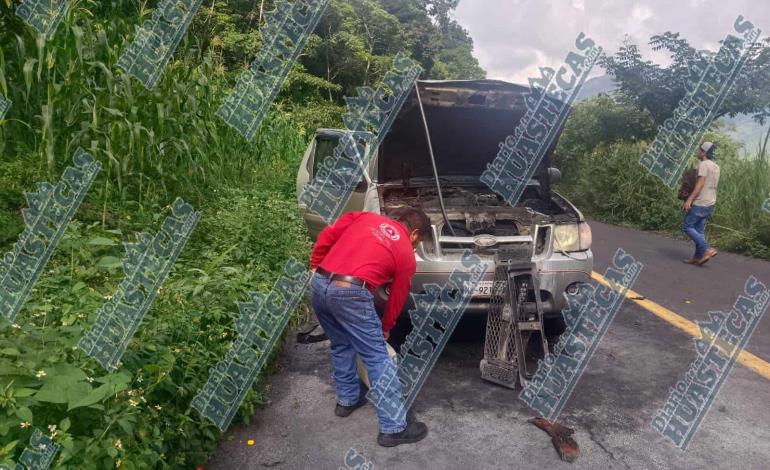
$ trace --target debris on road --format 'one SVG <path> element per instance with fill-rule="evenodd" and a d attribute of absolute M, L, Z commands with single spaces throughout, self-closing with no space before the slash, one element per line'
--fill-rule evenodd
<path fill-rule="evenodd" d="M 544 431 L 552 438 L 552 442 L 562 460 L 568 462 L 572 463 L 579 457 L 580 453 L 579 447 L 575 440 L 571 437 L 575 430 L 562 425 L 557 422 L 552 422 L 543 418 L 538 417 L 527 420 Z"/>

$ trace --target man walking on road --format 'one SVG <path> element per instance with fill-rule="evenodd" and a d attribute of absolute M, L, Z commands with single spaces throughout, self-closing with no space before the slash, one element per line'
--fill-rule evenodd
<path fill-rule="evenodd" d="M 720 176 L 720 168 L 715 162 L 715 145 L 711 142 L 704 142 L 700 145 L 698 158 L 700 161 L 697 174 L 697 179 L 694 189 L 683 205 L 684 215 L 683 231 L 695 244 L 695 252 L 693 258 L 683 261 L 688 264 L 703 266 L 711 258 L 717 255 L 718 251 L 707 243 L 705 235 L 705 224 L 714 211 L 717 198 L 717 188 Z"/>
<path fill-rule="evenodd" d="M 349 212 L 320 233 L 312 252 L 310 267 L 316 271 L 311 281 L 312 305 L 319 322 L 331 343 L 331 356 L 337 401 L 335 412 L 337 416 L 346 417 L 367 402 L 356 371 L 356 354 L 360 355 L 366 367 L 370 383 L 375 383 L 383 373 L 389 358 L 385 343 L 406 301 L 416 267 L 414 249 L 430 230 L 430 220 L 421 210 L 403 207 L 390 218 L 367 212 Z M 419 441 L 427 435 L 427 426 L 423 423 L 406 419 L 394 420 L 386 410 L 378 409 L 379 427 L 378 444 L 387 447 Z M 391 291 L 382 320 L 378 316 L 373 303 L 373 292 L 381 285 L 392 281 Z M 401 384 L 396 380 L 386 392 L 393 401 L 401 400 Z"/>

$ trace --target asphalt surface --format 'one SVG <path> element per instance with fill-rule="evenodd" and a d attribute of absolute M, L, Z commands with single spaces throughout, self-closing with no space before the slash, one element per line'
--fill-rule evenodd
<path fill-rule="evenodd" d="M 419 419 L 429 425 L 429 436 L 419 443 L 387 449 L 376 445 L 377 424 L 374 408 L 370 403 L 345 419 L 333 415 L 335 400 L 330 368 L 328 342 L 306 345 L 295 344 L 293 334 L 289 335 L 276 374 L 268 387 L 269 406 L 257 412 L 248 427 L 233 426 L 205 469 L 344 469 L 344 455 L 352 446 L 379 469 L 563 469 L 770 469 L 770 381 L 741 365 L 736 364 L 687 450 L 681 451 L 650 428 L 650 421 L 668 397 L 669 389 L 682 377 L 695 357 L 692 337 L 626 299 L 560 416 L 561 422 L 573 429 L 582 454 L 573 464 L 561 462 L 547 435 L 526 421 L 536 415 L 517 398 L 517 392 L 480 380 L 478 365 L 483 353 L 484 321 L 462 320 L 413 406 Z M 690 320 L 705 319 L 709 310 L 729 310 L 750 274 L 770 285 L 770 263 L 723 253 L 701 268 L 680 263 L 693 252 L 690 244 L 662 236 L 593 222 L 595 270 L 602 273 L 620 246 L 645 265 L 632 290 Z M 770 314 L 764 316 L 746 349 L 770 363 Z"/>

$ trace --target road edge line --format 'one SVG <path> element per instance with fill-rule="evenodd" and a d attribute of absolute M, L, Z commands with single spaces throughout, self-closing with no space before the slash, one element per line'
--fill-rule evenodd
<path fill-rule="evenodd" d="M 695 323 L 660 305 L 648 299 L 644 296 L 628 288 L 625 295 L 627 299 L 635 303 L 644 309 L 670 324 L 690 335 L 696 338 L 700 338 L 700 331 L 698 327 Z M 738 356 L 737 361 L 744 366 L 766 379 L 770 381 L 770 363 L 743 349 Z M 600 274 L 596 272 L 592 272 L 592 278 L 605 286 L 612 287 L 608 281 Z"/>

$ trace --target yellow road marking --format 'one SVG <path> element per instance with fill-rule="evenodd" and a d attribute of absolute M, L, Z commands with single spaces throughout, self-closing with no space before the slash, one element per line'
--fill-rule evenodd
<path fill-rule="evenodd" d="M 628 289 L 626 293 L 626 298 L 665 321 L 692 336 L 698 338 L 701 336 L 699 328 L 695 323 L 656 303 L 648 299 L 635 291 Z M 739 353 L 737 361 L 746 367 L 768 380 L 770 380 L 770 363 L 745 350 Z M 611 287 L 610 283 L 600 273 L 592 272 L 592 278 L 602 284 Z"/>

